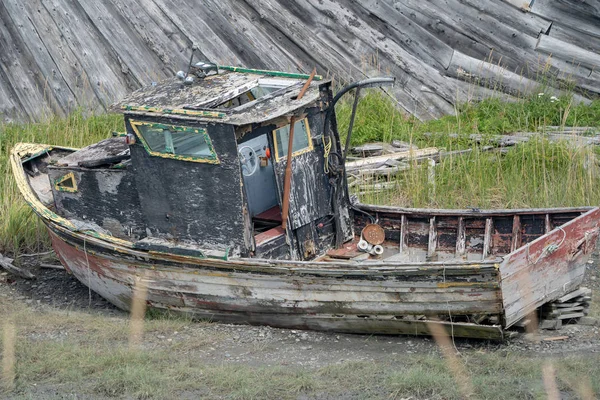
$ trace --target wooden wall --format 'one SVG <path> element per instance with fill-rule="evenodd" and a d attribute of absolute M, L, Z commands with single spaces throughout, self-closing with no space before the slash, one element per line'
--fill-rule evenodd
<path fill-rule="evenodd" d="M 0 0 L 0 118 L 7 120 L 40 120 L 52 114 L 65 115 L 77 107 L 101 111 L 131 90 L 172 75 L 188 63 L 192 42 L 200 48 L 201 58 L 222 64 L 306 72 L 317 66 L 319 72 L 343 81 L 387 73 L 398 77 L 398 85 L 390 91 L 402 108 L 422 118 L 428 118 L 452 112 L 455 100 L 475 99 L 490 95 L 495 88 L 510 96 L 537 90 L 534 80 L 545 74 L 544 81 L 555 87 L 568 83 L 582 93 L 600 94 L 600 2 L 594 0 L 321 0 Z"/>

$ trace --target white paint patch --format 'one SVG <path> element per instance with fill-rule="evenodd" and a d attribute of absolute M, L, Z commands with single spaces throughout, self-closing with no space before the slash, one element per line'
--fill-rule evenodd
<path fill-rule="evenodd" d="M 119 172 L 98 172 L 96 175 L 99 190 L 101 193 L 105 193 L 118 194 L 117 189 L 123 177 L 123 174 Z"/>

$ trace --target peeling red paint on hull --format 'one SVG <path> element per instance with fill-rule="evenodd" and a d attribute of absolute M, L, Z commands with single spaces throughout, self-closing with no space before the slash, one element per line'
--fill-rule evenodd
<path fill-rule="evenodd" d="M 312 274 L 261 274 L 240 272 L 233 269 L 226 271 L 203 268 L 199 259 L 197 268 L 168 266 L 160 267 L 144 261 L 120 261 L 68 243 L 51 229 L 52 244 L 62 263 L 76 278 L 119 308 L 128 311 L 134 282 L 141 277 L 148 288 L 148 305 L 155 307 L 189 313 L 199 318 L 235 323 L 260 324 L 282 327 L 362 333 L 401 334 L 429 334 L 428 323 L 438 323 L 401 319 L 406 315 L 447 315 L 449 308 L 454 314 L 477 313 L 499 314 L 501 306 L 498 293 L 497 271 L 491 263 L 488 269 L 486 282 L 481 281 L 482 271 L 479 265 L 473 271 L 480 281 L 474 285 L 464 275 L 446 276 L 447 281 L 456 280 L 455 286 L 439 287 L 444 278 L 440 275 L 437 283 L 432 276 L 415 273 L 414 267 L 406 270 L 406 280 L 399 279 L 397 274 L 382 273 L 379 279 L 348 277 L 316 277 Z M 456 336 L 501 339 L 503 334 L 499 326 L 474 326 L 463 330 L 455 323 L 453 329 Z"/>
<path fill-rule="evenodd" d="M 49 226 L 53 245 L 64 266 L 83 283 L 118 307 L 127 310 L 131 301 L 133 284 L 141 279 L 148 288 L 148 304 L 153 307 L 178 311 L 215 321 L 346 332 L 393 334 L 429 334 L 428 324 L 435 323 L 423 319 L 424 314 L 432 319 L 473 315 L 499 316 L 506 328 L 545 302 L 550 301 L 577 287 L 582 281 L 586 262 L 598 236 L 600 210 L 595 208 L 506 256 L 501 264 L 488 261 L 472 262 L 380 263 L 375 267 L 359 263 L 288 262 L 253 259 L 221 260 L 184 258 L 171 255 L 159 255 L 105 245 L 100 241 L 81 234 Z M 470 324 L 463 322 L 453 324 L 452 331 L 456 336 L 502 339 L 504 330 L 499 326 Z M 531 299 L 522 295 L 525 276 L 533 279 Z"/>

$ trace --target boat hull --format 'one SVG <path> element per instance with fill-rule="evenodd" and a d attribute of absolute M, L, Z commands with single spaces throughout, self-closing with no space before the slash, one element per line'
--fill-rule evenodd
<path fill-rule="evenodd" d="M 358 266 L 354 269 L 315 263 L 302 263 L 291 266 L 275 262 L 270 268 L 260 262 L 189 259 L 176 260 L 166 255 L 142 255 L 119 248 L 104 248 L 72 232 L 49 226 L 53 247 L 64 266 L 80 281 L 121 309 L 129 310 L 136 288 L 140 288 L 149 306 L 189 314 L 196 318 L 230 323 L 262 325 L 290 328 L 376 334 L 430 334 L 430 324 L 441 324 L 456 336 L 500 339 L 504 336 L 501 327 L 439 321 L 448 317 L 473 314 L 500 315 L 502 307 L 499 285 L 498 265 L 494 263 L 471 263 L 392 266 Z"/>

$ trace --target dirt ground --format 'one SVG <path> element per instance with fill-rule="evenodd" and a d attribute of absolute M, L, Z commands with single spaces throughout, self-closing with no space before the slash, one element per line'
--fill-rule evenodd
<path fill-rule="evenodd" d="M 173 343 L 190 343 L 200 337 L 219 338 L 196 348 L 185 346 L 180 348 L 183 353 L 192 351 L 201 356 L 204 363 L 216 365 L 234 364 L 260 368 L 278 366 L 321 368 L 355 362 L 385 363 L 392 359 L 420 355 L 439 354 L 439 349 L 434 340 L 428 337 L 402 336 L 380 336 L 358 335 L 233 325 L 217 323 L 190 323 L 182 324 L 180 331 L 159 331 L 147 333 L 143 346 L 149 349 L 172 348 Z M 22 304 L 33 312 L 48 313 L 70 311 L 97 316 L 104 316 L 112 321 L 128 321 L 128 314 L 116 308 L 94 293 L 63 270 L 40 268 L 39 263 L 59 264 L 54 260 L 46 258 L 42 260 L 23 258 L 25 266 L 37 276 L 35 280 L 16 278 L 4 272 L 0 273 L 0 301 Z M 568 324 L 558 331 L 540 331 L 538 338 L 521 332 L 515 337 L 503 343 L 456 339 L 454 343 L 458 353 L 468 352 L 510 354 L 519 353 L 525 358 L 538 357 L 564 357 L 594 353 L 600 353 L 600 325 Z M 38 389 L 29 387 L 26 398 L 78 398 L 76 389 L 66 389 L 67 393 L 61 394 L 61 390 L 50 390 L 42 384 Z M 600 274 L 598 252 L 588 264 L 585 286 L 593 288 L 595 296 L 600 296 Z M 560 336 L 568 336 L 563 340 L 547 341 L 543 339 Z M 60 337 L 61 331 L 55 331 L 48 334 Z M 566 395 L 562 398 L 572 398 Z"/>

